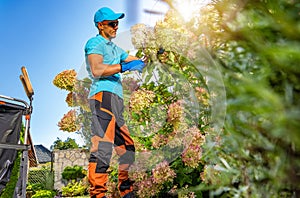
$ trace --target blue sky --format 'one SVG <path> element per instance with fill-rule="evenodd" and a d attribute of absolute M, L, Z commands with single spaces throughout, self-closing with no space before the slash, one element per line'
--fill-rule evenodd
<path fill-rule="evenodd" d="M 69 109 L 65 103 L 66 91 L 60 90 L 53 85 L 52 81 L 57 74 L 62 71 L 68 69 L 74 69 L 78 71 L 82 69 L 84 61 L 84 54 L 83 49 L 86 42 L 89 38 L 97 34 L 97 30 L 94 25 L 93 20 L 94 13 L 101 7 L 106 6 L 110 7 L 117 12 L 124 12 L 126 16 L 120 21 L 119 32 L 119 36 L 122 36 L 122 32 L 128 32 L 131 25 L 138 23 L 143 23 L 153 26 L 155 21 L 163 17 L 145 13 L 143 10 L 147 9 L 159 11 L 165 11 L 164 5 L 157 0 L 25 0 L 0 0 L 0 22 L 1 26 L 0 37 L 0 65 L 1 70 L 0 85 L 0 95 L 8 96 L 28 101 L 19 78 L 22 66 L 26 66 L 34 90 L 33 111 L 31 122 L 31 133 L 34 144 L 42 144 L 49 148 L 58 137 L 64 141 L 67 137 L 75 138 L 80 145 L 82 141 L 79 135 L 59 131 L 57 123 Z M 132 10 L 135 4 L 137 5 L 137 10 Z"/>

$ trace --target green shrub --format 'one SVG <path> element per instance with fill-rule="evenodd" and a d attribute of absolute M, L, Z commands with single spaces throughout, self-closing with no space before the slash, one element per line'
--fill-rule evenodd
<path fill-rule="evenodd" d="M 33 198 L 52 198 L 54 197 L 56 193 L 54 191 L 48 190 L 40 190 L 36 192 L 32 197 Z"/>
<path fill-rule="evenodd" d="M 72 196 L 70 197 L 77 196 L 81 196 L 85 194 L 87 194 L 88 187 L 84 185 L 83 184 L 80 180 L 80 182 L 75 182 L 73 179 L 67 186 L 62 188 L 62 195 L 65 196 Z"/>
<path fill-rule="evenodd" d="M 73 180 L 81 179 L 85 177 L 86 176 L 86 172 L 83 168 L 83 167 L 76 165 L 72 167 L 70 166 L 65 167 L 64 171 L 62 173 L 62 178 L 68 180 L 68 181 Z"/>
<path fill-rule="evenodd" d="M 27 195 L 28 194 L 32 195 L 34 194 L 38 191 L 42 190 L 44 189 L 44 185 L 40 183 L 37 183 L 33 184 L 28 184 L 26 188 Z"/>
<path fill-rule="evenodd" d="M 39 183 L 34 183 L 36 184 L 28 184 L 27 189 L 27 190 L 34 191 L 42 190 L 43 188 L 43 184 Z"/>
<path fill-rule="evenodd" d="M 205 166 L 202 176 L 209 189 L 215 188 L 214 192 L 211 191 L 211 196 L 225 194 L 229 197 L 299 197 L 300 181 L 299 173 L 300 167 L 299 152 L 300 138 L 299 134 L 300 78 L 299 60 L 300 54 L 299 25 L 299 1 L 243 1 L 221 0 L 216 3 L 214 12 L 220 15 L 212 21 L 222 27 L 220 37 L 214 41 L 220 44 L 214 46 L 215 50 L 213 56 L 217 58 L 221 65 L 220 69 L 223 75 L 223 80 L 226 91 L 226 115 L 223 130 L 218 130 L 206 136 L 207 143 L 203 149 L 207 151 L 204 155 Z M 237 6 L 236 10 L 232 9 L 235 2 Z"/>

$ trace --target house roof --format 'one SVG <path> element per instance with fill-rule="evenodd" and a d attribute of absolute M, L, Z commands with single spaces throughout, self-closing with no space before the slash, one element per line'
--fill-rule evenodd
<path fill-rule="evenodd" d="M 35 149 L 33 145 L 34 145 L 32 140 L 30 131 L 28 131 L 27 145 L 30 145 L 30 148 L 28 152 L 29 162 L 29 166 L 32 167 L 36 167 L 38 163 L 38 161 Z"/>
<path fill-rule="evenodd" d="M 39 163 L 44 163 L 51 162 L 51 151 L 42 145 L 34 145 L 36 153 L 38 160 Z"/>

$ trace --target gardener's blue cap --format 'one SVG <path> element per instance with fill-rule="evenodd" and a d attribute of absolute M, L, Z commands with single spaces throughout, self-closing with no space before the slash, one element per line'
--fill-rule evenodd
<path fill-rule="evenodd" d="M 96 28 L 99 21 L 100 22 L 101 22 L 105 20 L 115 20 L 123 18 L 126 15 L 123 13 L 115 13 L 114 11 L 107 7 L 103 7 L 101 8 L 95 13 L 94 17 L 94 21 Z"/>

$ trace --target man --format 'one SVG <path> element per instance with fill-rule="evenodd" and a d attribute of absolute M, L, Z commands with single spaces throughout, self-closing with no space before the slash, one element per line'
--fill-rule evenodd
<path fill-rule="evenodd" d="M 89 99 L 92 116 L 92 125 L 91 152 L 89 161 L 88 174 L 90 185 L 90 196 L 94 198 L 104 198 L 107 191 L 106 184 L 108 180 L 108 175 L 107 170 L 109 167 L 113 146 L 119 157 L 119 163 L 118 186 L 121 196 L 125 198 L 133 197 L 133 192 L 132 183 L 128 177 L 128 168 L 134 161 L 135 157 L 134 155 L 135 149 L 133 141 L 130 136 L 128 129 L 123 118 L 123 93 L 120 72 L 131 71 L 137 70 L 141 73 L 144 66 L 144 62 L 136 57 L 129 55 L 122 49 L 114 44 L 111 40 L 116 37 L 118 26 L 118 20 L 124 17 L 124 13 L 116 13 L 109 8 L 103 7 L 96 12 L 94 16 L 94 22 L 99 31 L 98 35 L 88 40 L 85 47 L 85 53 L 87 69 L 89 75 L 92 80 L 92 84 L 90 88 Z"/>

